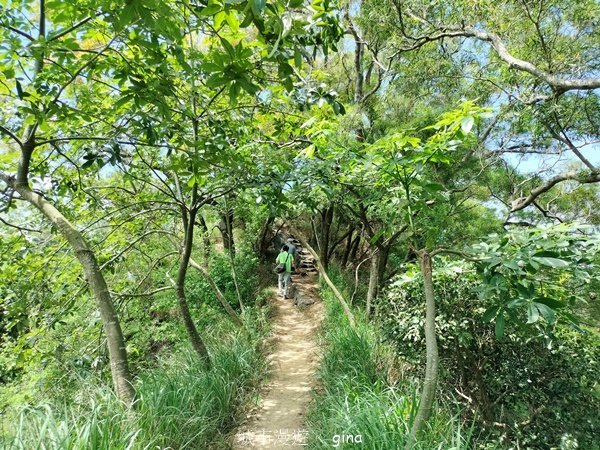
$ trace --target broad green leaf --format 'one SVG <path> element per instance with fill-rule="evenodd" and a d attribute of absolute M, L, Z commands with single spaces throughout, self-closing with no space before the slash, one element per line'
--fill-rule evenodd
<path fill-rule="evenodd" d="M 212 16 L 216 14 L 221 11 L 222 11 L 223 7 L 221 5 L 215 4 L 211 4 L 213 5 L 209 5 L 202 9 L 198 15 L 201 17 L 205 17 Z"/>
<path fill-rule="evenodd" d="M 461 122 L 461 127 L 462 131 L 466 134 L 470 132 L 474 124 L 474 117 L 472 116 L 468 116 L 464 118 L 463 118 Z"/>
<path fill-rule="evenodd" d="M 558 258 L 548 257 L 543 257 L 535 256 L 531 258 L 531 259 L 540 263 L 541 264 L 551 267 L 555 268 L 568 267 L 570 263 L 566 261 Z"/>
<path fill-rule="evenodd" d="M 488 322 L 492 320 L 497 314 L 500 308 L 499 306 L 492 306 L 485 311 L 482 318 L 484 322 Z"/>
<path fill-rule="evenodd" d="M 500 313 L 496 318 L 495 330 L 495 334 L 498 339 L 502 338 L 504 335 L 504 331 L 505 321 L 503 313 Z"/>
<path fill-rule="evenodd" d="M 508 268 L 515 270 L 519 270 L 520 268 L 516 260 L 509 260 L 507 261 L 503 261 L 502 265 Z"/>
<path fill-rule="evenodd" d="M 252 11 L 255 17 L 260 17 L 266 5 L 266 0 L 248 0 L 249 3 Z"/>
<path fill-rule="evenodd" d="M 529 324 L 537 322 L 539 318 L 539 311 L 535 303 L 530 303 L 528 306 L 528 318 L 527 323 Z"/>
<path fill-rule="evenodd" d="M 548 323 L 554 323 L 555 319 L 555 311 L 545 304 L 541 303 L 535 303 L 535 305 L 537 309 Z"/>

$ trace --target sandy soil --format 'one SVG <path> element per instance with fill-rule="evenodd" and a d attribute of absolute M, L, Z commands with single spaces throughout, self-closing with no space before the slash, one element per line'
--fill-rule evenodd
<path fill-rule="evenodd" d="M 293 280 L 302 295 L 312 297 L 316 302 L 305 308 L 299 308 L 293 305 L 293 300 L 275 299 L 275 316 L 273 330 L 274 352 L 269 356 L 271 369 L 271 379 L 261 397 L 261 401 L 256 410 L 251 412 L 244 425 L 239 428 L 233 439 L 233 450 L 252 449 L 306 449 L 307 432 L 304 428 L 304 417 L 311 398 L 311 392 L 314 382 L 314 374 L 319 362 L 315 335 L 323 316 L 323 305 L 318 297 L 317 274 L 312 274 L 306 277 L 294 276 Z"/>

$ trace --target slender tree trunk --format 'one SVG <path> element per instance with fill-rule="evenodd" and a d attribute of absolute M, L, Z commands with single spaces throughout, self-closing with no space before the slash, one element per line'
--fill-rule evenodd
<path fill-rule="evenodd" d="M 45 215 L 56 227 L 59 232 L 66 238 L 76 255 L 83 268 L 85 276 L 93 295 L 102 320 L 107 339 L 112 378 L 114 388 L 119 398 L 129 404 L 133 403 L 135 393 L 128 364 L 125 341 L 116 310 L 105 280 L 93 252 L 79 231 L 51 204 L 38 194 L 34 192 L 26 185 L 14 183 L 14 187 L 21 197 L 33 205 Z"/>
<path fill-rule="evenodd" d="M 208 227 L 204 218 L 200 213 L 198 216 L 198 223 L 200 226 L 202 233 L 203 242 L 204 258 L 208 261 L 210 257 L 211 247 L 210 237 L 210 233 Z"/>
<path fill-rule="evenodd" d="M 224 250 L 230 252 L 235 256 L 235 246 L 234 239 L 232 231 L 232 226 L 234 218 L 233 210 L 226 210 L 223 214 L 218 226 L 219 230 L 221 231 L 223 243 Z"/>
<path fill-rule="evenodd" d="M 367 319 L 370 317 L 371 309 L 373 301 L 377 295 L 378 287 L 378 276 L 379 268 L 380 252 L 375 247 L 372 252 L 370 272 L 366 303 L 366 315 Z"/>
<path fill-rule="evenodd" d="M 230 270 L 231 268 L 232 277 L 234 284 L 239 305 L 240 305 L 240 310 L 243 314 L 244 310 L 244 306 L 241 294 L 239 289 L 239 285 L 237 279 L 237 275 L 235 267 L 235 262 L 233 252 L 230 251 L 229 254 Z"/>
<path fill-rule="evenodd" d="M 21 160 L 17 170 L 16 179 L 11 177 L 3 178 L 8 184 L 20 194 L 22 198 L 34 206 L 55 225 L 58 231 L 65 237 L 83 268 L 85 278 L 92 292 L 103 323 L 103 327 L 106 334 L 112 380 L 115 391 L 119 398 L 129 405 L 133 405 L 135 394 L 131 374 L 129 370 L 125 341 L 115 307 L 107 285 L 94 253 L 82 235 L 55 206 L 30 189 L 28 179 L 31 160 L 34 151 L 37 146 L 35 132 L 38 124 L 36 120 L 35 125 L 28 125 L 24 131 L 21 147 Z M 45 0 L 40 0 L 38 33 L 39 41 L 46 37 L 46 11 Z M 44 51 L 36 57 L 33 72 L 29 75 L 33 85 L 44 66 Z"/>
<path fill-rule="evenodd" d="M 347 265 L 351 250 L 353 242 L 353 237 L 354 229 L 352 229 L 350 233 L 348 235 L 346 239 L 346 244 L 344 252 L 341 260 L 341 264 L 342 268 L 347 266 L 345 265 Z"/>
<path fill-rule="evenodd" d="M 432 259 L 430 254 L 425 250 L 421 250 L 419 254 L 426 304 L 425 336 L 426 340 L 426 356 L 427 354 L 425 377 L 418 410 L 407 442 L 405 446 L 405 450 L 411 449 L 416 441 L 418 434 L 423 428 L 426 422 L 431 416 L 436 391 L 438 376 L 439 360 L 435 326 L 435 322 L 436 310 L 434 292 L 432 272 Z"/>
<path fill-rule="evenodd" d="M 239 326 L 243 328 L 243 324 L 236 312 L 233 309 L 220 290 L 206 269 L 196 262 L 190 257 L 190 265 L 198 270 L 209 284 L 214 293 L 234 323 Z"/>
<path fill-rule="evenodd" d="M 330 246 L 330 241 L 331 227 L 333 222 L 334 210 L 334 206 L 330 206 L 321 213 L 322 236 L 321 241 L 321 251 L 320 258 L 323 265 L 326 270 L 328 269 L 329 260 L 330 252 L 329 250 Z"/>
<path fill-rule="evenodd" d="M 210 357 L 203 341 L 199 334 L 191 316 L 185 290 L 185 282 L 193 246 L 193 239 L 195 219 L 197 212 L 195 204 L 197 191 L 195 185 L 192 195 L 191 207 L 188 216 L 188 211 L 182 204 L 182 216 L 185 232 L 182 252 L 175 285 L 176 294 L 181 314 L 189 337 L 193 347 L 198 354 L 201 360 L 208 366 L 210 365 Z"/>
<path fill-rule="evenodd" d="M 319 238 L 319 234 L 316 228 L 315 222 L 313 218 L 311 216 L 311 224 L 314 240 L 314 241 L 319 252 L 320 254 L 321 250 L 321 246 Z"/>
<path fill-rule="evenodd" d="M 361 237 L 361 233 L 359 232 L 356 236 L 353 243 L 352 244 L 352 248 L 349 257 L 349 262 L 356 261 L 357 255 L 360 245 Z"/>
<path fill-rule="evenodd" d="M 389 254 L 391 249 L 391 245 L 386 245 L 384 248 L 380 249 L 380 255 L 378 259 L 378 271 L 377 278 L 378 276 L 377 285 L 378 290 L 376 295 L 378 295 L 380 287 L 381 289 L 385 282 L 385 273 L 387 265 L 389 258 Z"/>
<path fill-rule="evenodd" d="M 240 310 L 243 314 L 244 310 L 244 306 L 240 291 L 239 286 L 237 279 L 237 275 L 235 267 L 235 251 L 233 239 L 233 230 L 232 223 L 231 219 L 233 218 L 233 209 L 230 213 L 229 210 L 225 215 L 226 225 L 230 239 L 229 256 L 230 267 L 233 280 L 239 305 L 240 305 Z"/>
<path fill-rule="evenodd" d="M 261 258 L 266 260 L 268 247 L 268 241 L 269 231 L 271 228 L 275 219 L 275 218 L 271 216 L 267 220 L 264 225 L 261 232 L 260 237 L 256 241 L 254 246 L 255 250 Z"/>
<path fill-rule="evenodd" d="M 336 241 L 332 244 L 329 250 L 330 258 L 331 259 L 334 257 L 336 249 L 342 242 L 347 241 L 348 236 L 351 236 L 355 228 L 351 225 L 349 229 Z M 336 231 L 336 238 L 338 233 Z M 339 225 L 338 227 L 338 232 L 339 230 Z"/>

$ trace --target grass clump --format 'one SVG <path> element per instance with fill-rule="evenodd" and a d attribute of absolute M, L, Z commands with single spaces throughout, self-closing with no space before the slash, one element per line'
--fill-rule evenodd
<path fill-rule="evenodd" d="M 308 447 L 312 449 L 329 449 L 333 448 L 398 449 L 403 447 L 418 405 L 418 385 L 413 382 L 391 380 L 389 374 L 394 373 L 388 349 L 378 344 L 377 331 L 358 316 L 357 327 L 353 330 L 344 316 L 341 308 L 328 289 L 323 294 L 327 312 L 322 335 L 324 351 L 318 375 L 320 385 L 308 417 Z M 442 408 L 438 408 L 429 422 L 428 429 L 421 435 L 415 449 L 466 449 L 470 439 L 470 428 L 465 432 L 458 415 L 447 414 Z"/>
<path fill-rule="evenodd" d="M 140 375 L 137 381 L 137 398 L 134 410 L 130 412 L 116 399 L 111 391 L 99 383 L 80 392 L 78 401 L 68 405 L 52 404 L 22 408 L 14 421 L 3 420 L 2 431 L 5 436 L 0 443 L 0 448 L 8 450 L 70 450 L 93 449 L 129 450 L 165 448 L 183 449 L 228 448 L 225 435 L 235 424 L 240 405 L 249 400 L 266 372 L 265 361 L 256 344 L 264 330 L 230 334 L 230 330 L 212 339 L 211 352 L 212 366 L 207 371 L 187 344 L 167 356 L 161 356 L 154 370 Z"/>

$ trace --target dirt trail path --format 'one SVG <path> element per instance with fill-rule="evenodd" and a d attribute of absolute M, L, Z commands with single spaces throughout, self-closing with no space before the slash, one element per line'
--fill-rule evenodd
<path fill-rule="evenodd" d="M 314 373 L 318 365 L 318 359 L 316 339 L 316 332 L 323 316 L 323 306 L 319 298 L 316 274 L 309 274 L 303 277 L 294 275 L 293 279 L 297 290 L 297 298 L 304 300 L 314 300 L 315 303 L 305 308 L 299 308 L 293 304 L 293 300 L 277 298 L 275 302 L 275 316 L 273 330 L 274 351 L 268 358 L 272 370 L 270 382 L 267 386 L 258 408 L 239 429 L 233 440 L 233 450 L 252 449 L 306 449 L 306 432 L 304 426 L 305 414 L 311 398 L 311 391 L 314 381 Z"/>

